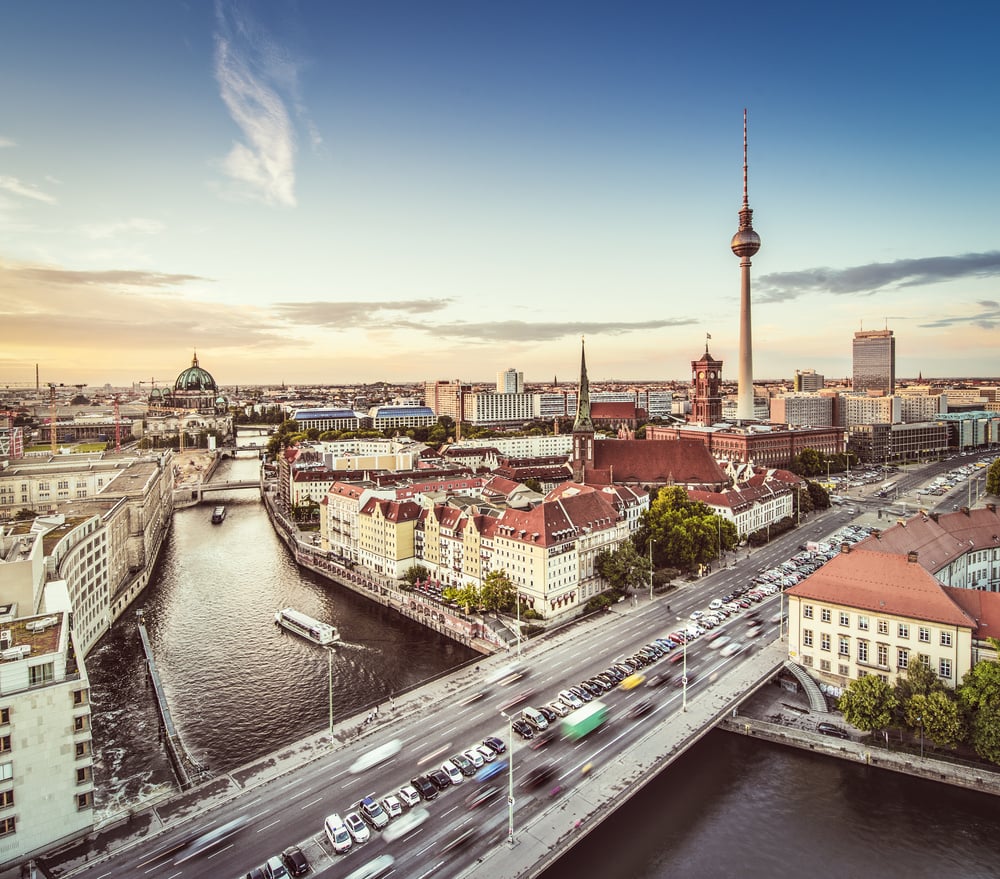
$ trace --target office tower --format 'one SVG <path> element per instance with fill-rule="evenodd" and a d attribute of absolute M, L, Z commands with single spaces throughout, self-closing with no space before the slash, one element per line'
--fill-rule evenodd
<path fill-rule="evenodd" d="M 752 227 L 752 210 L 749 206 L 747 179 L 747 113 L 744 109 L 743 172 L 743 202 L 739 214 L 739 227 L 731 242 L 731 249 L 740 259 L 741 285 L 737 420 L 754 420 L 754 415 L 750 282 L 751 257 L 757 253 L 761 245 L 760 237 Z"/>
<path fill-rule="evenodd" d="M 859 331 L 855 333 L 853 343 L 853 393 L 880 392 L 885 395 L 892 395 L 895 391 L 895 342 L 892 329 L 871 331 Z"/>
<path fill-rule="evenodd" d="M 823 390 L 825 385 L 825 376 L 812 369 L 796 370 L 793 382 L 793 391 L 796 393 L 805 393 Z"/>
<path fill-rule="evenodd" d="M 501 394 L 520 394 L 524 392 L 524 387 L 523 372 L 518 371 L 513 368 L 497 372 L 496 393 Z"/>

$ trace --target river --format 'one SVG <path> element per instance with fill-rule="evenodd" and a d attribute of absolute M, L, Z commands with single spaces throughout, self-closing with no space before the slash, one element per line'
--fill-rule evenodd
<path fill-rule="evenodd" d="M 175 721 L 189 750 L 214 772 L 223 772 L 324 728 L 328 721 L 328 663 L 323 650 L 274 626 L 274 610 L 289 605 L 338 626 L 345 644 L 335 654 L 333 693 L 335 715 L 360 712 L 399 691 L 475 657 L 473 652 L 368 600 L 298 570 L 271 527 L 255 491 L 239 491 L 178 512 L 154 578 L 140 600 Z M 544 876 L 668 879 L 680 877 L 847 877 L 851 876 L 996 877 L 996 839 L 1000 838 L 1000 811 L 994 798 L 716 731 L 590 834 Z M 162 748 L 152 690 L 147 680 L 132 608 L 86 658 L 91 683 L 99 813 L 113 813 L 174 788 L 173 776 Z M 256 472 L 256 459 L 222 463 L 216 479 L 246 478 Z M 222 526 L 209 523 L 213 503 L 225 503 L 229 512 Z"/>

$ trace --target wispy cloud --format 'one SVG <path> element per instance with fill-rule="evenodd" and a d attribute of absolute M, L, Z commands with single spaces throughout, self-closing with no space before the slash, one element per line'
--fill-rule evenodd
<path fill-rule="evenodd" d="M 278 46 L 237 8 L 221 2 L 217 4 L 218 31 L 215 37 L 215 74 L 220 87 L 220 94 L 234 121 L 242 131 L 244 141 L 235 143 L 223 163 L 226 174 L 246 187 L 244 191 L 269 203 L 290 206 L 295 206 L 295 135 L 290 116 L 280 89 L 290 90 L 295 101 L 296 66 Z"/>
<path fill-rule="evenodd" d="M 761 276 L 756 284 L 757 300 L 763 302 L 782 302 L 810 293 L 829 293 L 835 295 L 855 294 L 872 295 L 882 290 L 928 285 L 963 278 L 982 278 L 1000 274 L 1000 251 L 951 256 L 942 256 L 900 260 L 838 269 L 820 267 L 794 272 L 773 273 Z"/>
<path fill-rule="evenodd" d="M 0 189 L 4 190 L 12 194 L 32 199 L 50 204 L 56 203 L 56 199 L 52 196 L 39 190 L 32 186 L 10 176 L 0 176 Z"/>
<path fill-rule="evenodd" d="M 15 146 L 15 142 L 11 139 L 1 136 L 0 137 L 0 148 L 9 147 Z"/>
<path fill-rule="evenodd" d="M 31 266 L 20 266 L 12 267 L 0 266 L 0 287 L 5 286 L 4 282 L 15 283 L 19 282 L 48 284 L 62 286 L 95 287 L 103 286 L 118 287 L 165 288 L 179 286 L 192 281 L 204 281 L 208 279 L 193 275 L 160 273 L 131 270 L 112 270 L 92 271 L 72 270 Z"/>
<path fill-rule="evenodd" d="M 427 324 L 405 323 L 405 327 L 421 330 L 436 336 L 461 339 L 471 342 L 534 342 L 547 341 L 583 334 L 619 335 L 634 332 L 697 324 L 697 319 L 682 318 L 637 322 L 541 322 L 507 321 L 472 323 Z"/>
<path fill-rule="evenodd" d="M 386 316 L 392 313 L 417 314 L 429 314 L 442 310 L 451 302 L 448 298 L 403 301 L 299 302 L 277 304 L 274 309 L 279 316 L 292 323 L 338 329 L 347 329 L 357 327 L 371 327 L 375 321 L 381 327 L 390 327 L 396 324 Z"/>
<path fill-rule="evenodd" d="M 965 325 L 978 327 L 983 329 L 992 330 L 1000 326 L 1000 303 L 992 300 L 982 300 L 976 303 L 979 310 L 966 315 L 956 315 L 938 318 L 931 321 L 919 324 L 919 326 L 934 329 Z"/>
<path fill-rule="evenodd" d="M 98 224 L 89 224 L 82 227 L 81 232 L 85 237 L 95 240 L 110 239 L 122 234 L 133 233 L 139 233 L 149 235 L 158 234 L 165 228 L 159 221 L 141 218 L 132 218 L 127 220 Z"/>

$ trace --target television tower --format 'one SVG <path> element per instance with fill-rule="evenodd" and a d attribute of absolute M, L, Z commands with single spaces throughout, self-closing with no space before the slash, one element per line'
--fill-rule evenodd
<path fill-rule="evenodd" d="M 737 420 L 753 420 L 754 416 L 750 282 L 751 257 L 757 253 L 761 245 L 760 237 L 752 227 L 752 210 L 749 206 L 747 178 L 747 112 L 744 108 L 743 169 L 743 200 L 739 215 L 739 227 L 731 242 L 731 249 L 740 260 L 741 286 L 737 413 Z"/>

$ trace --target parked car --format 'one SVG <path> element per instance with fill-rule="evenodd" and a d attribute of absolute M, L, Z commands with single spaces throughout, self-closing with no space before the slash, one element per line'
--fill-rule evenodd
<path fill-rule="evenodd" d="M 449 774 L 441 769 L 435 769 L 428 772 L 427 776 L 433 785 L 441 792 L 452 785 L 452 780 Z"/>
<path fill-rule="evenodd" d="M 438 796 L 438 789 L 431 781 L 427 775 L 419 775 L 411 779 L 410 783 L 416 790 L 419 794 L 421 799 L 426 800 L 432 800 Z"/>
<path fill-rule="evenodd" d="M 482 753 L 477 748 L 471 748 L 464 751 L 463 754 L 473 766 L 476 771 L 483 766 L 486 761 Z"/>
<path fill-rule="evenodd" d="M 499 755 L 505 753 L 507 749 L 502 739 L 495 736 L 489 736 L 483 740 L 482 744 L 494 752 L 495 755 Z"/>
<path fill-rule="evenodd" d="M 564 690 L 559 692 L 559 698 L 568 706 L 572 709 L 577 709 L 583 706 L 583 700 L 569 690 Z"/>
<path fill-rule="evenodd" d="M 381 804 L 386 813 L 390 819 L 397 818 L 403 814 L 403 806 L 400 800 L 395 795 L 388 795 L 382 799 Z"/>
<path fill-rule="evenodd" d="M 817 726 L 817 731 L 823 734 L 842 739 L 849 740 L 850 736 L 844 729 L 828 722 L 820 722 Z"/>
<path fill-rule="evenodd" d="M 359 801 L 358 808 L 360 813 L 365 820 L 375 829 L 383 829 L 389 822 L 389 816 L 378 802 L 371 796 L 366 796 Z"/>
<path fill-rule="evenodd" d="M 456 754 L 449 758 L 450 762 L 455 765 L 464 776 L 471 776 L 475 774 L 476 768 L 472 762 L 463 754 Z"/>
<path fill-rule="evenodd" d="M 411 808 L 419 804 L 421 798 L 418 790 L 412 784 L 404 785 L 398 792 L 398 800 L 407 808 Z"/>
<path fill-rule="evenodd" d="M 494 761 L 498 754 L 486 745 L 479 745 L 475 749 L 480 755 L 484 763 L 490 763 Z"/>
<path fill-rule="evenodd" d="M 286 879 L 289 875 L 287 868 L 279 856 L 271 856 L 264 865 L 264 872 L 266 879 Z"/>
<path fill-rule="evenodd" d="M 282 853 L 281 857 L 290 875 L 294 877 L 304 875 L 309 871 L 310 865 L 305 855 L 298 846 L 288 846 Z"/>
<path fill-rule="evenodd" d="M 532 727 L 527 721 L 517 718 L 512 721 L 511 724 L 512 730 L 526 740 L 531 740 L 534 736 L 534 731 Z"/>
<path fill-rule="evenodd" d="M 368 827 L 358 812 L 350 811 L 344 817 L 344 821 L 351 836 L 356 843 L 362 843 L 368 841 L 370 837 L 370 832 Z"/>
<path fill-rule="evenodd" d="M 456 785 L 463 782 L 465 777 L 455 764 L 449 760 L 444 762 L 439 769 L 447 775 L 452 785 Z"/>
<path fill-rule="evenodd" d="M 337 813 L 333 813 L 325 819 L 324 825 L 326 834 L 333 848 L 336 853 L 343 853 L 348 851 L 352 847 L 353 841 L 348 829 L 341 816 Z"/>
<path fill-rule="evenodd" d="M 266 879 L 266 875 L 264 871 L 264 866 L 252 868 L 246 875 L 244 879 Z"/>
<path fill-rule="evenodd" d="M 556 701 L 549 703 L 547 707 L 555 714 L 559 717 L 564 717 L 568 715 L 569 710 L 561 701 Z"/>

